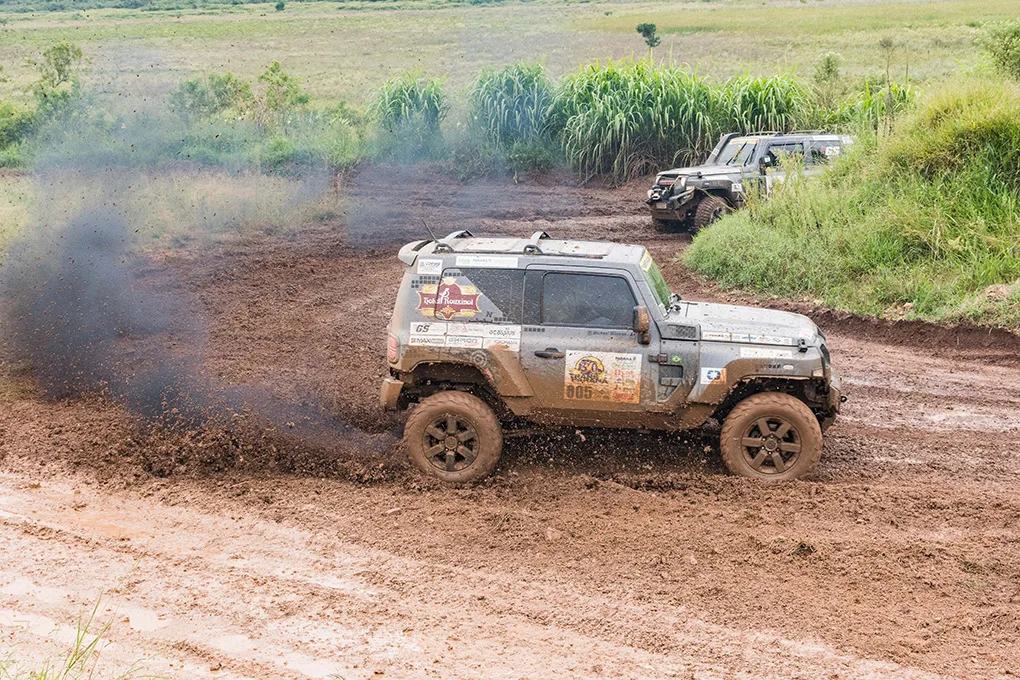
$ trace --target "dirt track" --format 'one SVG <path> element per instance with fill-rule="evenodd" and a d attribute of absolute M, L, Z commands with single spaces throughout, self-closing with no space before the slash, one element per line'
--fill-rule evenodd
<path fill-rule="evenodd" d="M 1020 674 L 1020 344 L 1005 336 L 942 332 L 919 325 L 872 324 L 818 312 L 852 399 L 829 435 L 816 478 L 775 488 L 727 477 L 703 438 L 584 434 L 514 440 L 495 477 L 475 488 L 452 490 L 420 482 L 393 452 L 358 456 L 355 437 L 343 445 L 343 466 L 315 446 L 264 471 L 241 464 L 219 473 L 185 461 L 166 479 L 154 478 L 142 466 L 155 443 L 139 439 L 128 417 L 114 406 L 95 402 L 45 403 L 30 394 L 8 394 L 0 408 L 0 628 L 22 658 L 45 655 L 55 625 L 66 635 L 79 613 L 105 592 L 109 666 L 123 669 L 140 660 L 148 672 L 175 678 L 666 678 L 1012 677 Z M 375 410 L 376 388 L 382 372 L 383 331 L 400 270 L 392 244 L 418 234 L 419 216 L 442 228 L 521 234 L 544 228 L 555 235 L 641 241 L 664 263 L 684 238 L 651 236 L 637 200 L 642 187 L 573 189 L 533 184 L 479 187 L 438 180 L 405 188 L 397 209 L 351 213 L 349 240 L 339 224 L 308 231 L 289 241 L 246 242 L 209 253 L 163 255 L 151 275 L 171 269 L 210 327 L 202 370 L 225 384 L 268 385 L 277 398 L 319 401 L 343 420 L 383 440 L 400 422 Z M 674 264 L 666 272 L 677 292 L 692 299 L 725 298 Z M 365 175 L 352 190 L 353 200 L 380 195 L 383 181 Z"/>

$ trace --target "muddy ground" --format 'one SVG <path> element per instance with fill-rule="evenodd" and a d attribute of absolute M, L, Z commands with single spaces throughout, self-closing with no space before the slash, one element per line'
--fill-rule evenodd
<path fill-rule="evenodd" d="M 43 659 L 72 637 L 78 616 L 99 601 L 104 637 L 103 668 L 123 670 L 139 664 L 146 673 L 175 678 L 1005 678 L 1020 675 L 1020 341 L 988 332 L 868 322 L 812 308 L 809 302 L 771 301 L 812 314 L 822 325 L 851 395 L 844 415 L 828 434 L 822 464 L 812 479 L 773 488 L 726 476 L 707 438 L 580 433 L 512 441 L 495 476 L 475 488 L 449 489 L 421 481 L 388 444 L 401 420 L 376 410 L 376 387 L 383 371 L 384 329 L 401 269 L 394 244 L 419 235 L 420 216 L 442 231 L 526 234 L 542 228 L 554 235 L 645 242 L 664 265 L 687 238 L 652 234 L 639 202 L 643 186 L 568 188 L 553 182 L 469 186 L 438 178 L 408 184 L 387 207 L 353 209 L 346 221 L 300 232 L 291 239 L 250 239 L 204 252 L 157 253 L 147 275 L 158 281 L 165 271 L 207 326 L 205 346 L 195 348 L 206 378 L 228 385 L 258 385 L 279 400 L 322 409 L 344 421 L 336 448 L 319 443 L 268 451 L 257 447 L 224 461 L 221 442 L 145 435 L 119 407 L 97 400 L 44 402 L 22 376 L 0 396 L 0 632 L 21 660 Z M 674 263 L 664 268 L 676 292 L 693 299 L 730 299 Z M 377 206 L 388 178 L 364 176 L 351 188 L 352 206 Z"/>

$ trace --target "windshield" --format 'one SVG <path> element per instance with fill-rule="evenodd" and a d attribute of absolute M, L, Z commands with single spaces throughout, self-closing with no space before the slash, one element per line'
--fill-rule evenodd
<path fill-rule="evenodd" d="M 665 311 L 669 308 L 671 300 L 671 292 L 659 268 L 646 250 L 640 261 L 640 267 L 645 273 L 648 282 L 655 295 L 657 300 Z"/>
<path fill-rule="evenodd" d="M 737 165 L 741 166 L 749 164 L 753 160 L 754 150 L 758 142 L 758 138 L 738 137 L 729 141 L 720 152 L 717 158 L 716 163 L 720 165 Z"/>

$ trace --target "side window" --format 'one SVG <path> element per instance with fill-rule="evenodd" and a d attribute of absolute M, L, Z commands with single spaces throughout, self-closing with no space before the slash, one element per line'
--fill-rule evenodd
<path fill-rule="evenodd" d="M 417 309 L 423 316 L 445 321 L 465 321 L 502 324 L 521 324 L 525 270 L 513 270 L 478 268 L 451 269 L 444 271 L 438 283 L 423 285 L 418 293 L 419 298 Z"/>
<path fill-rule="evenodd" d="M 824 141 L 816 141 L 811 144 L 809 149 L 808 162 L 817 165 L 828 163 L 832 157 L 838 156 L 842 150 L 840 142 Z"/>
<path fill-rule="evenodd" d="M 633 322 L 633 309 L 637 304 L 630 285 L 626 279 L 618 276 L 556 273 L 546 273 L 543 279 L 541 316 L 543 324 L 582 327 L 631 329 Z"/>
<path fill-rule="evenodd" d="M 762 160 L 763 166 L 769 168 L 775 168 L 779 166 L 781 162 L 790 156 L 795 155 L 803 156 L 804 150 L 802 143 L 789 143 L 785 144 L 774 144 L 770 145 Z"/>

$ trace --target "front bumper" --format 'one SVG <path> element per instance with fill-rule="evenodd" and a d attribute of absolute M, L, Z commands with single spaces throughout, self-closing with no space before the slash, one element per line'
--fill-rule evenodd
<path fill-rule="evenodd" d="M 846 401 L 846 397 L 842 389 L 841 378 L 838 372 L 833 368 L 829 368 L 830 374 L 829 388 L 826 402 L 827 410 L 827 415 L 820 419 L 820 427 L 824 431 L 833 424 L 841 407 L 842 403 Z"/>
<path fill-rule="evenodd" d="M 660 197 L 659 192 L 655 189 L 649 191 L 647 201 L 653 218 L 661 220 L 681 220 L 686 216 L 687 210 L 686 206 L 691 200 L 694 194 L 694 188 L 683 189 L 679 194 L 675 193 L 666 197 Z"/>
<path fill-rule="evenodd" d="M 402 381 L 391 378 L 385 378 L 380 389 L 380 405 L 383 410 L 397 410 L 399 401 L 404 385 Z"/>

